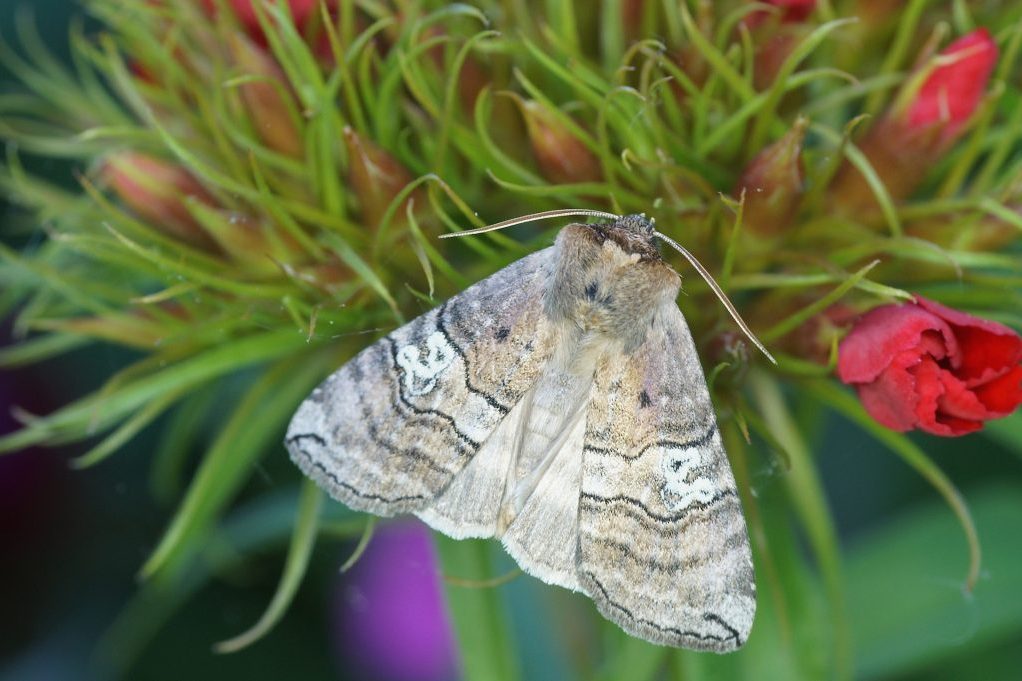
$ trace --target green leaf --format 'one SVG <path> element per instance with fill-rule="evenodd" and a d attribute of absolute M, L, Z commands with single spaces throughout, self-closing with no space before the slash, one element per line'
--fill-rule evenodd
<path fill-rule="evenodd" d="M 966 591 L 960 577 L 967 561 L 961 552 L 945 548 L 956 544 L 959 531 L 943 506 L 936 503 L 922 505 L 889 520 L 878 529 L 852 543 L 847 552 L 845 574 L 850 604 L 849 621 L 856 639 L 860 679 L 901 678 L 928 668 L 936 670 L 940 661 L 960 657 L 981 664 L 985 648 L 1018 640 L 1022 633 L 1022 556 L 1018 546 L 1018 519 L 1022 517 L 1022 488 L 996 485 L 969 491 L 970 504 L 986 549 L 984 575 L 972 593 Z M 980 678 L 994 678 L 985 675 L 976 668 Z"/>
<path fill-rule="evenodd" d="M 984 432 L 986 436 L 999 442 L 1022 460 L 1022 412 L 1016 411 L 1015 413 L 1005 418 L 991 421 L 986 424 Z"/>
<path fill-rule="evenodd" d="M 220 432 L 212 447 L 203 459 L 185 497 L 160 542 L 140 571 L 142 578 L 150 578 L 158 571 L 172 567 L 193 551 L 201 537 L 240 490 L 273 435 L 280 433 L 298 404 L 328 372 L 327 352 L 295 361 L 281 361 L 267 371 L 246 394 Z"/>
<path fill-rule="evenodd" d="M 851 646 L 846 618 L 848 600 L 845 594 L 840 551 L 834 520 L 827 503 L 819 476 L 804 438 L 797 428 L 778 384 L 760 371 L 750 375 L 750 383 L 764 420 L 773 436 L 783 447 L 790 459 L 790 469 L 785 479 L 790 492 L 790 501 L 804 528 L 812 551 L 822 576 L 831 612 L 830 624 L 832 628 L 833 656 L 831 667 L 836 678 L 851 678 L 852 667 Z"/>
<path fill-rule="evenodd" d="M 667 661 L 670 648 L 655 645 L 621 632 L 617 638 L 620 644 L 613 652 L 604 668 L 594 681 L 615 681 L 621 679 L 629 679 L 629 681 L 652 681 L 657 678 Z"/>
<path fill-rule="evenodd" d="M 32 364 L 64 353 L 92 342 L 91 338 L 81 335 L 58 333 L 51 333 L 30 339 L 0 350 L 0 367 L 11 368 Z"/>
<path fill-rule="evenodd" d="M 761 341 L 767 342 L 779 338 L 792 331 L 815 315 L 821 313 L 844 296 L 848 291 L 859 284 L 865 277 L 880 261 L 874 260 L 861 268 L 834 289 L 817 300 L 783 319 L 760 334 Z"/>
<path fill-rule="evenodd" d="M 829 381 L 806 382 L 805 386 L 823 402 L 862 427 L 875 438 L 886 445 L 926 479 L 944 498 L 958 519 L 964 533 L 969 552 L 969 566 L 965 581 L 967 588 L 972 589 L 979 578 L 981 563 L 981 550 L 976 527 L 967 504 L 955 485 L 923 451 L 902 434 L 888 429 L 871 418 L 862 406 L 851 394 Z"/>

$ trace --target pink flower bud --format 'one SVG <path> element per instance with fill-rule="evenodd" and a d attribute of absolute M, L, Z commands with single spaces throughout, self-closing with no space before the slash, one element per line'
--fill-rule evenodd
<path fill-rule="evenodd" d="M 238 86 L 240 94 L 258 136 L 270 148 L 282 154 L 293 157 L 300 157 L 305 152 L 297 114 L 296 104 L 292 98 L 283 73 L 275 61 L 263 50 L 241 35 L 231 35 L 230 48 L 234 61 L 244 74 L 257 77 Z"/>
<path fill-rule="evenodd" d="M 278 276 L 283 265 L 296 263 L 305 257 L 299 244 L 287 231 L 265 219 L 261 219 L 245 213 L 204 206 L 193 206 L 193 214 L 207 232 L 218 244 L 223 252 L 235 262 L 243 266 L 247 275 L 264 276 Z"/>
<path fill-rule="evenodd" d="M 404 166 L 388 152 L 368 140 L 361 137 L 350 127 L 344 129 L 344 136 L 349 158 L 349 180 L 360 200 L 363 220 L 368 227 L 378 227 L 390 204 L 401 190 L 412 181 L 412 176 Z M 415 206 L 420 207 L 426 204 L 425 198 L 416 194 Z M 396 220 L 404 220 L 405 212 L 402 206 L 395 215 Z"/>
<path fill-rule="evenodd" d="M 550 112 L 536 101 L 518 100 L 519 107 L 524 117 L 531 146 L 538 167 L 544 177 L 554 183 L 565 184 L 600 181 L 602 173 L 597 157 Z"/>
<path fill-rule="evenodd" d="M 215 205 L 216 201 L 192 175 L 179 165 L 135 152 L 120 152 L 107 157 L 100 174 L 122 202 L 149 225 L 194 246 L 207 250 L 217 250 L 214 242 L 189 212 L 186 201 L 196 200 L 208 205 Z"/>
<path fill-rule="evenodd" d="M 941 63 L 930 71 L 901 116 L 910 129 L 920 129 L 935 125 L 941 129 L 937 144 L 945 148 L 959 137 L 964 126 L 972 117 L 982 100 L 998 57 L 998 48 L 985 28 L 980 28 L 950 44 L 940 55 Z"/>
<path fill-rule="evenodd" d="M 985 29 L 978 29 L 951 44 L 935 58 L 941 60 L 929 71 L 923 70 L 914 78 L 910 78 L 899 97 L 900 101 L 878 120 L 858 145 L 871 164 L 892 198 L 896 200 L 908 197 L 924 179 L 926 172 L 964 132 L 964 127 L 978 108 L 997 60 L 997 47 Z M 840 210 L 867 216 L 877 212 L 874 194 L 859 171 L 846 162 L 839 171 L 831 187 L 831 194 Z"/>
<path fill-rule="evenodd" d="M 789 228 L 798 208 L 803 189 L 803 166 L 801 154 L 803 140 L 808 123 L 807 119 L 799 118 L 789 132 L 777 141 L 763 149 L 747 166 L 736 184 L 733 194 L 737 198 L 745 191 L 743 218 L 745 229 L 761 236 L 771 236 L 779 234 Z"/>
<path fill-rule="evenodd" d="M 754 73 L 754 84 L 757 89 L 764 90 L 772 85 L 782 65 L 798 44 L 808 30 L 808 26 L 803 25 L 815 9 L 817 0 L 769 0 L 767 4 L 773 5 L 775 9 L 754 11 L 745 17 L 743 23 L 753 34 L 753 42 L 755 46 Z"/>

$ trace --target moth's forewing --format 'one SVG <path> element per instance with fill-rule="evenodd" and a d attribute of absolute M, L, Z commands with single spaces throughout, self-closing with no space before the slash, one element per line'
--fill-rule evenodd
<path fill-rule="evenodd" d="M 538 378 L 554 348 L 544 335 L 543 297 L 551 275 L 553 250 L 549 248 L 521 259 L 369 346 L 320 385 L 299 408 L 288 427 L 285 443 L 295 463 L 333 496 L 352 508 L 385 516 L 426 509 L 473 458 L 497 427 Z"/>

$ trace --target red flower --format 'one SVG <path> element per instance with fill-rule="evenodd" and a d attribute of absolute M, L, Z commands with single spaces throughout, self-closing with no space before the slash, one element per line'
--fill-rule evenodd
<path fill-rule="evenodd" d="M 942 60 L 949 62 L 938 66 L 931 71 L 908 107 L 905 117 L 910 127 L 917 128 L 941 124 L 940 142 L 945 143 L 955 139 L 963 125 L 970 119 L 982 100 L 988 81 L 997 62 L 998 52 L 996 45 L 985 28 L 980 28 L 951 43 L 942 53 Z"/>
<path fill-rule="evenodd" d="M 840 344 L 837 370 L 841 381 L 856 386 L 864 408 L 881 424 L 898 432 L 917 428 L 937 435 L 956 436 L 979 430 L 985 420 L 1006 416 L 1015 410 L 1022 401 L 1022 338 L 1012 330 L 996 322 L 981 319 L 919 297 L 916 304 L 882 306 L 865 314 Z"/>

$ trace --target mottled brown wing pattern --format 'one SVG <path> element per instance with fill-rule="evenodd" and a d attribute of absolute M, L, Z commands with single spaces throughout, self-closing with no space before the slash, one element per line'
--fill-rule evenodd
<path fill-rule="evenodd" d="M 702 370 L 685 320 L 672 300 L 656 313 L 645 343 L 631 355 L 606 355 L 597 368 L 589 406 L 583 449 L 577 564 L 579 582 L 596 603 L 601 613 L 630 633 L 658 643 L 719 652 L 733 651 L 747 640 L 755 609 L 755 584 L 747 533 L 735 484 L 720 438 Z"/>
<path fill-rule="evenodd" d="M 354 509 L 385 515 L 418 511 L 428 507 L 473 457 L 543 370 L 556 342 L 547 332 L 542 300 L 554 266 L 552 247 L 521 259 L 369 346 L 320 385 L 296 411 L 284 440 L 295 463 L 334 497 Z"/>

